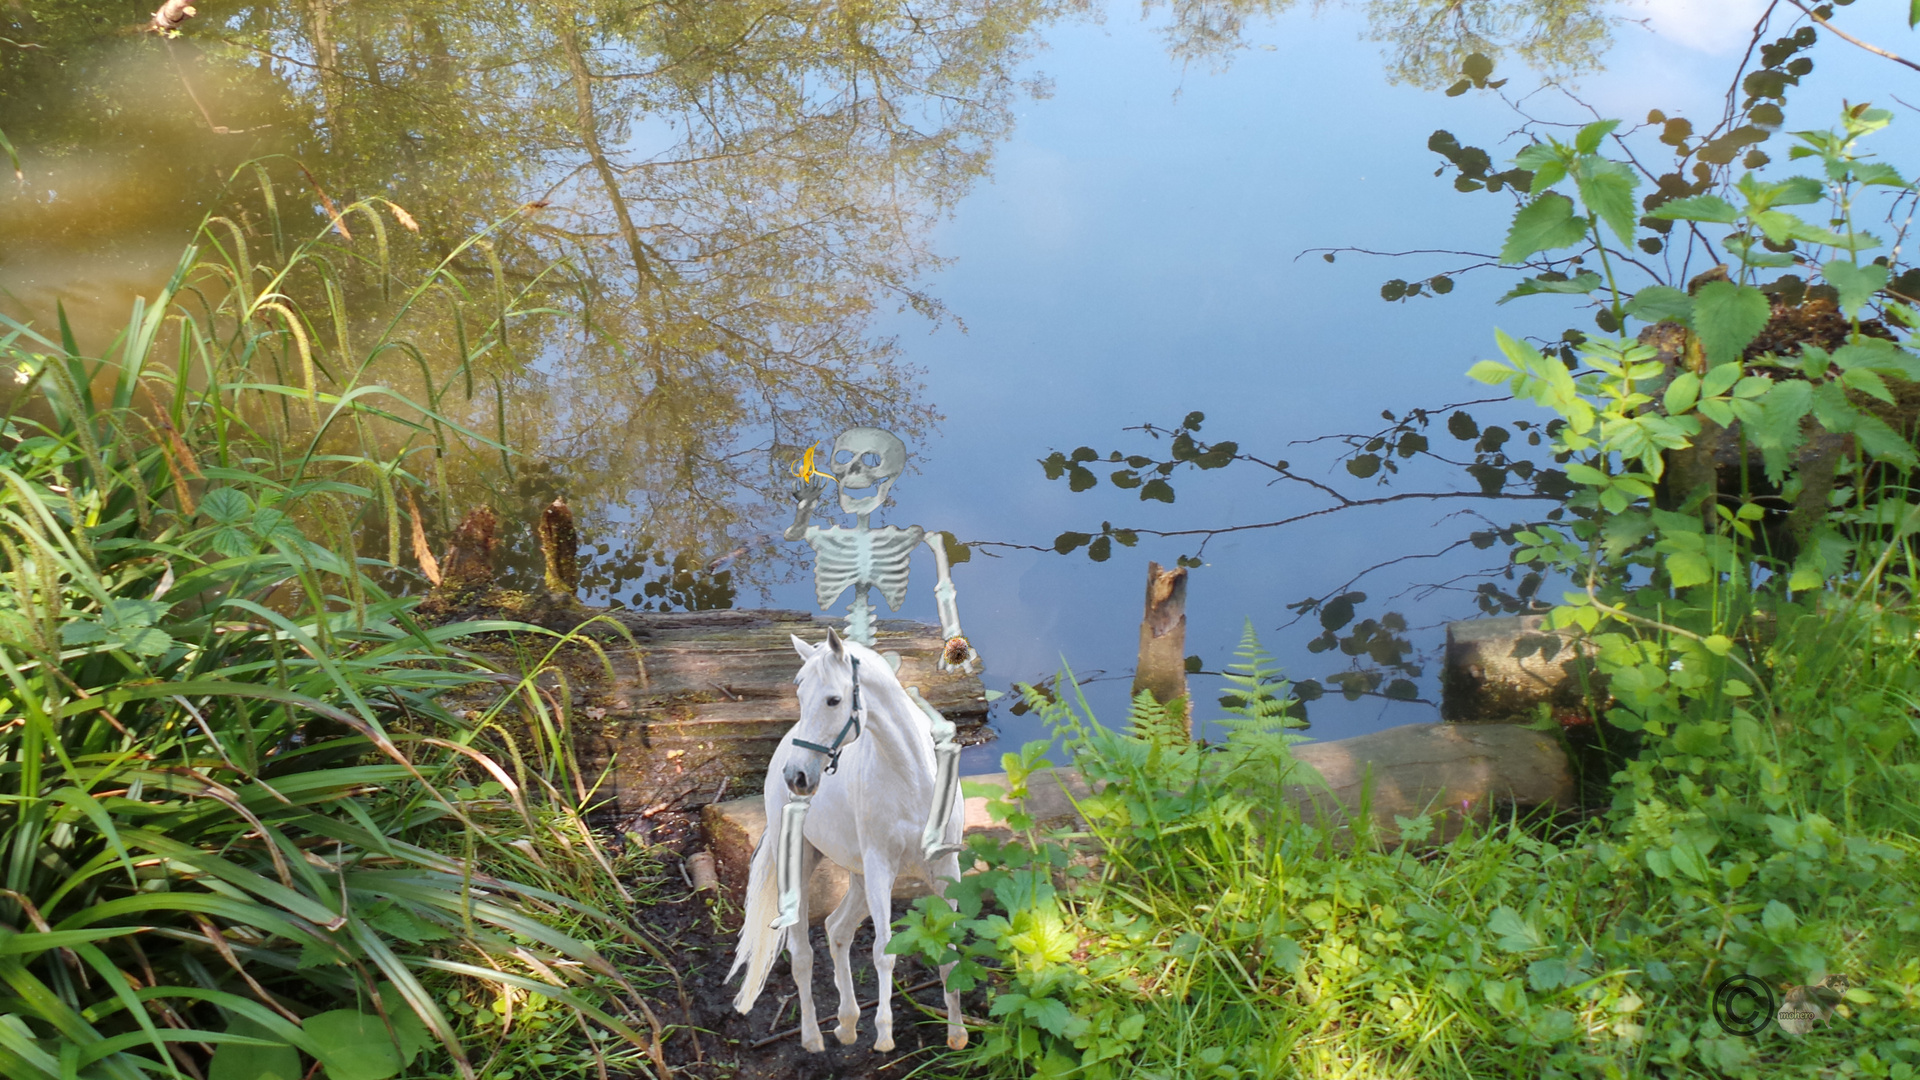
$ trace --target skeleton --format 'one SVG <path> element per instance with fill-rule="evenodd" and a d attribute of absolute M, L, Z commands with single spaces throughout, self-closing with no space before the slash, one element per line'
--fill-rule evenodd
<path fill-rule="evenodd" d="M 938 579 L 934 590 L 945 644 L 939 663 L 940 671 L 972 673 L 979 659 L 962 634 L 943 535 L 915 526 L 871 528 L 869 517 L 885 503 L 906 462 L 906 446 L 893 434 L 873 427 L 853 427 L 834 438 L 827 471 L 837 484 L 841 511 L 856 517 L 855 527 L 819 527 L 808 523 L 824 492 L 818 475 L 802 475 L 804 485 L 793 493 L 797 503 L 794 523 L 782 533 L 787 540 L 804 540 L 816 553 L 816 597 L 821 608 L 829 608 L 851 585 L 854 597 L 848 608 L 847 637 L 872 649 L 875 643 L 874 618 L 877 610 L 868 597 L 875 589 L 896 612 L 907 592 L 910 555 L 923 542 L 933 552 Z M 917 686 L 904 689 L 927 720 L 936 758 L 936 793 L 921 836 L 927 859 L 958 849 L 942 836 L 958 790 L 958 746 L 955 727 L 927 702 Z M 794 918 L 801 883 L 791 878 L 805 810 L 812 793 L 795 791 L 781 826 L 781 915 L 776 927 Z M 901 658 L 892 652 L 881 654 L 896 671 Z M 812 473 L 810 452 L 801 473 Z M 820 749 L 836 757 L 837 745 Z"/>

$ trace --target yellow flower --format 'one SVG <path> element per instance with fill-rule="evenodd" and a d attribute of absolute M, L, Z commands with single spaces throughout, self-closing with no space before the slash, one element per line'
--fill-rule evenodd
<path fill-rule="evenodd" d="M 806 449 L 800 463 L 790 471 L 792 475 L 804 482 L 816 477 L 829 480 L 833 479 L 831 474 L 819 471 L 814 465 L 815 455 L 819 442 L 817 441 Z"/>

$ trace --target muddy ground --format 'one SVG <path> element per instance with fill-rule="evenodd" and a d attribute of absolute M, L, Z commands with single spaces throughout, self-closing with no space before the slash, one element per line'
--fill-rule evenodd
<path fill-rule="evenodd" d="M 666 1059 L 675 1076 L 717 1080 L 898 1080 L 917 1070 L 922 1077 L 956 1077 L 967 1075 L 956 1067 L 937 1064 L 946 1051 L 944 1010 L 938 984 L 894 999 L 895 1050 L 885 1053 L 874 1052 L 873 1008 L 862 1008 L 858 1041 L 845 1047 L 833 1036 L 838 1001 L 822 928 L 815 927 L 813 997 L 827 1047 L 816 1055 L 802 1050 L 797 1033 L 770 1038 L 798 1027 L 799 1005 L 787 960 L 777 961 L 759 1001 L 750 1015 L 742 1016 L 731 1008 L 739 979 L 726 980 L 739 928 L 738 911 L 706 894 L 693 895 L 683 875 L 683 859 L 706 845 L 697 814 L 661 814 L 647 821 L 645 837 L 659 856 L 660 887 L 654 892 L 668 900 L 630 913 L 677 965 L 692 1014 L 688 1019 L 670 986 L 652 997 L 661 1023 L 692 1026 L 698 1039 L 681 1030 L 665 1040 Z M 859 930 L 852 951 L 854 981 L 863 1006 L 874 999 L 875 975 L 871 960 L 873 933 L 870 921 Z M 918 959 L 902 956 L 895 966 L 895 987 L 912 988 L 932 981 L 938 974 Z M 964 1011 L 971 1016 L 985 1015 L 984 991 L 963 996 Z M 907 912 L 907 903 L 895 901 L 895 918 Z"/>

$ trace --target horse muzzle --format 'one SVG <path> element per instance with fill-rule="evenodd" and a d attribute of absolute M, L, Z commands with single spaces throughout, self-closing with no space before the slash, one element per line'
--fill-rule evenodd
<path fill-rule="evenodd" d="M 783 778 L 790 793 L 797 796 L 810 796 L 816 793 L 820 780 L 820 772 L 818 768 L 810 769 L 800 764 L 788 764 L 783 771 Z"/>

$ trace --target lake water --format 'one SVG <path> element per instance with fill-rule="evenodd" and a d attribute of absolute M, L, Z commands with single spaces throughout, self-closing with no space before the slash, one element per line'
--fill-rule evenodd
<path fill-rule="evenodd" d="M 451 324 L 420 325 L 448 411 L 520 452 L 455 454 L 430 480 L 437 533 L 465 506 L 492 500 L 515 523 L 513 573 L 531 572 L 523 524 L 555 493 L 568 495 L 596 549 L 586 574 L 599 599 L 814 606 L 798 546 L 771 539 L 786 519 L 782 475 L 801 447 L 856 422 L 892 427 L 908 439 L 913 462 L 883 520 L 945 530 L 978 547 L 953 573 L 963 622 L 998 690 L 1072 664 L 1102 718 L 1123 715 L 1148 560 L 1194 554 L 1197 539 L 1143 540 L 1102 563 L 1023 548 L 1103 525 L 1168 530 L 1279 520 L 1327 504 L 1298 486 L 1267 487 L 1251 467 L 1180 476 L 1171 506 L 1107 486 L 1073 494 L 1038 463 L 1054 450 L 1155 451 L 1132 426 L 1206 413 L 1202 433 L 1360 496 L 1461 486 L 1446 470 L 1412 471 L 1384 490 L 1346 474 L 1334 445 L 1295 441 L 1382 428 L 1381 414 L 1482 397 L 1461 373 L 1492 350 L 1492 328 L 1551 337 L 1590 318 L 1554 301 L 1496 307 L 1510 274 L 1465 274 L 1449 294 L 1382 302 L 1385 278 L 1421 279 L 1479 261 L 1467 254 L 1322 259 L 1307 249 L 1483 251 L 1497 247 L 1511 201 L 1454 191 L 1426 142 L 1441 127 L 1503 159 L 1524 143 L 1514 109 L 1489 91 L 1452 97 L 1385 77 L 1407 54 L 1370 40 L 1367 5 L 1291 11 L 1286 4 L 1224 4 L 1200 13 L 1248 13 L 1230 53 L 1171 49 L 1166 11 L 1022 3 L 941 7 L 835 31 L 841 10 L 705 5 L 672 14 L 312 0 L 212 10 L 167 43 L 81 5 L 46 5 L 39 24 L 12 10 L 0 50 L 0 128 L 19 150 L 26 180 L 0 197 L 0 305 L 41 321 L 62 301 L 84 347 L 103 350 L 135 295 L 154 292 L 205 212 L 233 212 L 260 238 L 267 212 L 252 175 L 223 190 L 234 167 L 263 153 L 290 232 L 324 229 L 321 199 L 391 198 L 424 227 L 417 238 L 386 218 L 396 275 L 414 281 L 443 259 L 487 289 L 533 290 L 509 341 L 469 365 L 478 389 L 451 393 Z M 1471 529 L 1464 502 L 1412 501 L 1213 538 L 1190 579 L 1188 647 L 1211 672 L 1228 662 L 1248 620 L 1291 676 L 1324 680 L 1349 660 L 1305 647 L 1319 626 L 1286 610 L 1394 557 L 1439 550 Z M 1511 60 L 1498 73 L 1532 116 L 1575 123 L 1596 116 L 1717 115 L 1760 4 L 1700 0 L 1622 8 L 1603 67 L 1571 76 L 1586 109 Z M 1500 548 L 1392 565 L 1354 587 L 1406 614 L 1414 647 L 1435 661 L 1444 621 L 1474 615 L 1467 575 L 1502 565 Z M 1882 96 L 1905 72 L 1831 39 L 1789 112 L 1790 126 L 1825 126 L 1841 102 Z M 1430 703 L 1330 695 L 1310 706 L 1314 737 L 1336 738 L 1434 717 Z M 1896 51 L 1919 52 L 1893 4 L 1846 9 L 1847 27 Z M 996 713 L 1003 743 L 968 751 L 975 769 L 1037 731 L 1006 699 Z M 934 621 L 931 562 L 921 555 L 904 615 Z M 487 250 L 455 251 L 461 237 L 530 203 Z M 1879 150 L 1899 163 L 1920 121 L 1905 108 Z M 1473 507 L 1501 526 L 1520 516 L 1509 504 Z M 737 552 L 721 578 L 688 572 Z M 1202 716 L 1218 681 L 1197 676 Z M 1433 662 L 1414 684 L 1438 698 Z"/>

